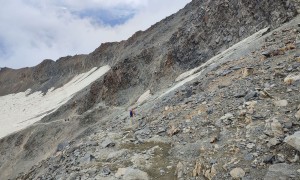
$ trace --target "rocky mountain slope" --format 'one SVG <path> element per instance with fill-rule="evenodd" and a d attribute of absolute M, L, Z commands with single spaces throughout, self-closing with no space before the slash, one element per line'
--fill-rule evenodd
<path fill-rule="evenodd" d="M 194 0 L 179 12 L 154 25 L 144 32 L 138 32 L 126 41 L 103 44 L 90 54 L 63 58 L 57 61 L 46 60 L 36 67 L 17 70 L 6 68 L 0 70 L 0 95 L 6 95 L 13 92 L 21 92 L 31 88 L 32 92 L 41 91 L 45 93 L 52 87 L 59 88 L 78 74 L 87 71 L 96 66 L 110 65 L 111 69 L 102 77 L 82 90 L 57 110 L 25 129 L 0 139 L 0 179 L 185 179 L 273 179 L 277 177 L 295 179 L 299 178 L 299 127 L 300 90 L 299 31 L 300 19 L 297 15 L 298 1 L 224 1 Z M 138 106 L 135 102 L 146 90 L 151 90 L 152 97 L 137 107 L 137 117 L 130 119 L 127 112 L 129 106 Z"/>

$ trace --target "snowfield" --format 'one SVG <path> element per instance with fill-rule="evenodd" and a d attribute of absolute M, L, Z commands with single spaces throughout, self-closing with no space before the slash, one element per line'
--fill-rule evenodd
<path fill-rule="evenodd" d="M 69 82 L 62 87 L 57 89 L 51 88 L 44 96 L 42 92 L 37 92 L 30 94 L 30 89 L 26 91 L 15 94 L 11 94 L 4 96 L 0 96 L 0 138 L 1 138 L 13 132 L 24 128 L 40 120 L 47 115 L 56 110 L 63 105 L 75 95 L 79 91 L 83 89 L 87 86 L 110 70 L 110 66 L 104 66 L 99 68 L 94 67 L 88 72 L 80 74 L 75 77 Z"/>

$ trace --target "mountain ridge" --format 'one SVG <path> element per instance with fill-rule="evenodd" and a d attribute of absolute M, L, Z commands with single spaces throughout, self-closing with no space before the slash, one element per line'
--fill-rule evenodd
<path fill-rule="evenodd" d="M 118 168 L 127 168 L 128 164 L 147 172 L 151 178 L 190 178 L 190 166 L 196 158 L 200 161 L 195 171 L 209 179 L 217 176 L 213 174 L 215 167 L 221 172 L 217 177 L 227 176 L 215 161 L 217 156 L 223 164 L 222 154 L 213 157 L 208 153 L 218 151 L 218 146 L 233 141 L 226 136 L 246 131 L 246 127 L 239 130 L 236 119 L 242 119 L 241 125 L 245 123 L 254 131 L 248 123 L 250 117 L 254 119 L 269 118 L 273 120 L 270 114 L 251 116 L 256 103 L 249 100 L 256 100 L 259 105 L 258 112 L 266 107 L 274 114 L 275 109 L 270 109 L 271 99 L 261 97 L 261 87 L 271 88 L 273 94 L 292 102 L 290 98 L 282 95 L 270 85 L 265 85 L 261 80 L 282 85 L 282 78 L 291 73 L 297 72 L 298 64 L 294 59 L 296 36 L 299 30 L 288 21 L 297 22 L 299 2 L 295 1 L 284 2 L 279 0 L 267 1 L 234 0 L 230 1 L 193 0 L 185 8 L 142 32 L 138 32 L 126 41 L 111 43 L 104 43 L 88 55 L 81 55 L 61 58 L 57 61 L 47 60 L 32 68 L 26 68 L 19 70 L 1 69 L 0 74 L 0 96 L 24 91 L 31 87 L 31 93 L 42 91 L 45 95 L 50 88 L 58 89 L 79 74 L 101 66 L 109 65 L 111 69 L 105 74 L 72 96 L 70 100 L 55 111 L 42 118 L 39 122 L 32 125 L 27 128 L 0 139 L 0 177 L 25 179 L 38 178 L 45 179 L 49 178 L 84 177 L 83 170 L 94 171 L 84 165 L 86 162 L 94 168 L 98 166 L 93 174 L 101 179 L 115 179 Z M 179 75 L 208 61 L 211 57 L 215 59 L 183 79 L 196 75 L 203 74 L 161 97 L 157 97 L 174 86 Z M 244 51 L 239 47 L 231 48 L 230 55 L 223 56 L 225 50 L 249 36 L 259 44 Z M 133 106 L 139 106 L 140 115 L 137 116 L 141 128 L 131 128 L 127 110 Z M 150 170 L 138 162 L 137 158 L 147 161 L 148 156 L 155 159 L 162 157 L 169 164 L 159 161 L 161 166 L 151 166 Z M 150 100 L 137 105 L 136 100 L 149 89 L 151 93 Z M 262 166 L 262 170 L 254 169 L 258 172 L 249 170 L 254 177 L 259 177 L 266 173 L 266 167 Z M 282 57 L 285 65 L 293 64 L 291 71 L 275 64 L 271 60 L 279 64 Z M 253 34 L 267 27 L 271 28 L 259 36 L 259 41 L 253 38 Z M 228 152 L 234 151 L 236 146 L 245 151 L 243 144 L 232 144 L 232 149 L 226 147 Z M 244 140 L 251 146 L 257 140 L 250 131 L 251 139 Z M 290 90 L 291 97 L 297 100 L 297 90 Z M 213 163 L 199 155 L 199 150 L 210 158 Z M 289 112 L 294 115 L 297 109 L 289 105 Z M 272 49 L 287 53 L 272 55 Z M 235 157 L 242 160 L 244 168 L 250 164 L 239 157 Z M 106 167 L 110 169 L 108 175 L 102 175 Z M 289 127 L 291 132 L 295 132 L 298 126 Z M 126 153 L 130 155 L 131 162 L 126 161 Z M 105 153 L 110 150 L 118 154 L 110 155 Z M 245 113 L 240 116 L 238 111 L 239 107 Z M 266 73 L 270 78 L 263 78 L 262 72 Z M 246 151 L 247 158 L 255 156 Z M 280 26 L 286 22 L 286 30 Z M 202 173 L 199 167 L 209 172 Z M 157 145 L 162 151 L 153 149 Z M 291 117 L 292 123 L 296 124 L 296 120 Z M 279 144 L 285 148 L 292 150 L 283 144 Z M 227 158 L 226 152 L 219 150 Z M 208 149 L 204 153 L 201 147 Z M 265 150 L 265 145 L 258 144 Z M 158 156 L 151 154 L 158 151 Z M 170 171 L 164 167 L 171 166 Z M 260 123 L 257 128 L 266 124 Z M 158 168 L 164 170 L 157 173 Z M 280 114 L 285 110 L 279 109 Z M 297 84 L 291 88 L 298 88 Z M 269 155 L 269 151 L 262 151 Z M 133 157 L 131 152 L 137 153 Z M 130 175 L 125 173 L 124 178 Z M 265 63 L 269 68 L 264 68 Z M 118 167 L 118 162 L 123 165 Z M 275 74 L 272 78 L 273 69 Z M 163 173 L 167 171 L 171 174 Z"/>

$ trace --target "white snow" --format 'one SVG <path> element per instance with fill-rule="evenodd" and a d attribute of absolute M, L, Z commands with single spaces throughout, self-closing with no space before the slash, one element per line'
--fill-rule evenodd
<path fill-rule="evenodd" d="M 30 89 L 26 91 L 15 94 L 11 94 L 4 96 L 0 97 L 0 138 L 5 136 L 13 132 L 24 128 L 38 121 L 45 116 L 56 110 L 63 105 L 75 95 L 78 92 L 99 78 L 103 75 L 110 70 L 110 66 L 105 66 L 98 68 L 94 67 L 88 72 L 80 74 L 75 77 L 69 82 L 62 87 L 57 89 L 51 88 L 44 96 L 41 92 L 37 92 L 30 94 Z"/>
<path fill-rule="evenodd" d="M 137 103 L 138 105 L 146 101 L 147 100 L 151 97 L 151 93 L 150 90 L 147 90 L 146 92 L 141 95 L 137 101 Z"/>

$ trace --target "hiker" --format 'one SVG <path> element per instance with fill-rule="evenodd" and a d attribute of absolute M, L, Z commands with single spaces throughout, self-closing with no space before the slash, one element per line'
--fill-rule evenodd
<path fill-rule="evenodd" d="M 130 111 L 130 117 L 133 118 L 134 112 L 132 108 Z"/>

